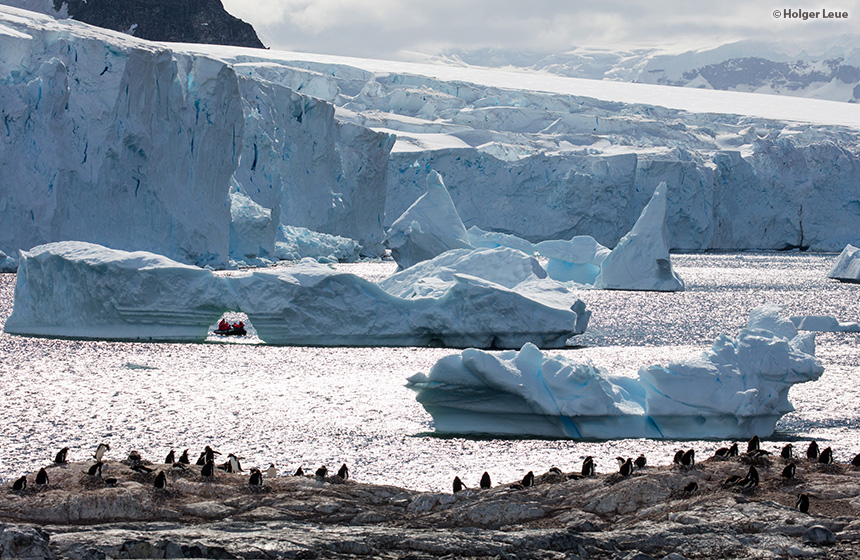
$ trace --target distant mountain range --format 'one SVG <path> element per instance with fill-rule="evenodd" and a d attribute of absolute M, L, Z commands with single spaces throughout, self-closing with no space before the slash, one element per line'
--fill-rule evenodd
<path fill-rule="evenodd" d="M 430 58 L 432 62 L 462 66 L 500 67 L 542 72 L 571 77 L 774 94 L 852 102 L 860 101 L 860 36 L 834 38 L 828 45 L 815 45 L 802 48 L 758 41 L 741 41 L 707 49 L 671 52 L 663 49 L 606 50 L 581 48 L 566 52 L 553 54 L 502 49 L 450 50 Z"/>
<path fill-rule="evenodd" d="M 214 44 L 258 48 L 265 48 L 251 25 L 229 14 L 224 8 L 220 0 L 0 0 L 1 3 L 62 18 L 67 17 L 93 25 L 126 33 L 147 40 L 172 42 Z"/>

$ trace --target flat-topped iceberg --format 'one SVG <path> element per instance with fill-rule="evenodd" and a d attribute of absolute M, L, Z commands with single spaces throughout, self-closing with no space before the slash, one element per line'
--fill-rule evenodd
<path fill-rule="evenodd" d="M 440 345 L 458 347 L 517 348 L 528 342 L 543 347 L 563 347 L 567 339 L 586 330 L 589 315 L 584 304 L 563 286 L 549 279 L 534 259 L 511 249 L 490 249 L 458 255 L 447 254 L 405 274 L 387 279 L 382 286 L 308 258 L 289 268 L 266 269 L 225 277 L 151 253 L 119 251 L 84 242 L 57 242 L 23 252 L 15 292 L 15 304 L 4 330 L 13 334 L 94 339 L 128 340 L 204 341 L 210 328 L 225 311 L 245 312 L 261 340 L 270 344 L 334 346 Z"/>
<path fill-rule="evenodd" d="M 495 353 L 472 349 L 439 360 L 427 374 L 417 374 L 409 379 L 409 385 L 417 391 L 417 399 L 433 417 L 436 430 L 441 433 L 474 433 L 546 437 L 611 439 L 616 438 L 717 439 L 772 435 L 779 417 L 793 409 L 786 396 L 792 384 L 819 379 L 824 369 L 814 355 L 814 333 L 799 334 L 792 322 L 780 316 L 780 308 L 768 304 L 751 311 L 747 326 L 734 339 L 722 334 L 700 358 L 640 368 L 638 379 L 611 374 L 588 363 L 579 363 L 562 356 L 548 356 L 529 343 L 520 350 Z"/>
<path fill-rule="evenodd" d="M 860 282 L 860 249 L 849 244 L 844 249 L 827 275 L 827 277 L 839 280 L 845 282 L 855 283 Z"/>
<path fill-rule="evenodd" d="M 806 316 L 792 316 L 791 320 L 799 331 L 824 332 L 860 332 L 860 324 L 853 322 L 840 322 L 836 317 L 825 315 L 808 315 Z"/>

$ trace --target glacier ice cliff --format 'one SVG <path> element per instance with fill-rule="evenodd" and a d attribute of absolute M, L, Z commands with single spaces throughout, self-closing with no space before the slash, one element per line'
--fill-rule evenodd
<path fill-rule="evenodd" d="M 357 239 L 372 254 L 380 252 L 388 156 L 394 138 L 336 118 L 333 105 L 282 86 L 238 74 L 232 64 L 82 24 L 0 5 L 0 118 L 0 249 L 9 254 L 49 241 L 79 239 L 123 249 L 150 250 L 187 263 L 222 265 L 230 257 L 273 256 L 277 225 L 289 225 Z"/>
<path fill-rule="evenodd" d="M 563 347 L 571 336 L 585 332 L 590 314 L 581 300 L 559 283 L 550 280 L 535 259 L 509 248 L 446 253 L 377 284 L 306 258 L 291 267 L 267 269 L 221 277 L 206 269 L 180 263 L 148 252 L 124 252 L 85 242 L 67 241 L 43 245 L 21 253 L 13 310 L 4 327 L 11 334 L 93 339 L 203 342 L 215 321 L 226 311 L 244 311 L 262 341 L 273 344 L 331 346 L 381 346 L 434 345 L 460 347 L 515 348 L 528 342 L 543 347 Z"/>
<path fill-rule="evenodd" d="M 494 353 L 473 349 L 440 359 L 427 374 L 416 374 L 409 379 L 409 385 L 417 391 L 417 399 L 433 417 L 435 428 L 440 433 L 473 433 L 570 438 L 610 438 L 724 439 L 771 435 L 780 416 L 793 410 L 786 396 L 792 384 L 819 379 L 824 370 L 814 355 L 814 333 L 799 334 L 792 321 L 781 317 L 778 306 L 766 305 L 753 310 L 746 325 L 735 338 L 721 334 L 700 358 L 640 368 L 638 378 L 612 374 L 588 363 L 579 363 L 562 356 L 547 356 L 531 344 L 519 350 Z"/>

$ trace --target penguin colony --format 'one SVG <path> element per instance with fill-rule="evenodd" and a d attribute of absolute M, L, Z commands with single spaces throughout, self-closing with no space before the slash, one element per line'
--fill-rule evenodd
<path fill-rule="evenodd" d="M 162 463 L 169 468 L 159 470 L 150 466 L 152 463 L 143 459 L 138 451 L 131 451 L 124 462 L 132 471 L 144 477 L 156 490 L 165 490 L 169 485 L 167 474 L 186 471 L 190 468 L 189 449 L 184 450 L 177 461 L 175 450 L 171 449 Z M 245 472 L 241 465 L 241 458 L 232 453 L 228 454 L 225 462 L 216 464 L 216 456 L 222 454 L 206 445 L 195 464 L 200 467 L 200 475 L 203 480 L 214 478 L 216 468 L 228 473 L 238 473 Z M 105 443 L 99 443 L 92 456 L 94 462 L 82 472 L 94 482 L 98 481 L 106 486 L 115 486 L 121 481 L 114 477 L 103 477 L 103 471 L 106 465 L 104 459 L 111 446 Z M 278 470 L 272 462 L 264 472 L 258 468 L 250 468 L 249 473 L 248 485 L 252 487 L 263 487 L 263 478 L 274 478 L 278 476 Z M 43 467 L 37 472 L 34 483 L 37 490 L 50 486 L 47 468 Z M 69 448 L 65 447 L 56 452 L 51 466 L 58 467 L 67 465 Z M 28 481 L 26 474 L 13 481 L 10 490 L 16 492 L 24 492 L 27 488 Z M 344 481 L 349 478 L 349 469 L 344 463 L 335 476 Z M 328 474 L 327 466 L 321 466 L 316 472 L 315 477 L 325 480 Z M 300 466 L 293 476 L 304 476 L 304 470 Z"/>
<path fill-rule="evenodd" d="M 730 460 L 738 457 L 740 462 L 769 464 L 768 456 L 773 454 L 761 448 L 761 439 L 754 435 L 747 443 L 747 452 L 742 454 L 738 443 L 717 449 L 713 455 L 713 460 Z M 754 492 L 761 482 L 759 471 L 754 464 L 750 464 L 747 470 L 728 477 L 722 482 L 721 487 L 747 494 Z M 795 455 L 794 446 L 790 443 L 783 446 L 779 454 L 780 458 L 785 464 L 780 476 L 783 483 L 795 480 L 801 459 Z M 614 476 L 622 478 L 630 477 L 637 470 L 646 469 L 647 458 L 641 453 L 636 459 L 621 457 L 616 457 L 618 472 Z M 830 447 L 820 450 L 817 442 L 811 441 L 806 451 L 806 464 L 834 465 L 833 451 Z M 583 460 L 579 473 L 564 474 L 561 470 L 555 467 L 550 468 L 547 475 L 563 476 L 569 479 L 591 477 L 596 475 L 593 457 L 587 456 Z M 674 454 L 673 464 L 683 472 L 696 468 L 695 449 L 680 449 Z M 531 487 L 537 484 L 533 471 L 529 471 L 520 482 L 511 484 L 511 489 L 522 489 Z M 803 513 L 809 512 L 811 496 L 802 492 L 797 499 L 795 508 Z M 484 472 L 479 482 L 480 490 L 492 488 L 491 478 L 489 472 Z M 691 480 L 683 488 L 684 494 L 692 494 L 699 491 L 698 482 Z M 458 475 L 453 481 L 453 493 L 469 489 Z M 853 468 L 860 470 L 860 452 L 849 462 Z"/>
<path fill-rule="evenodd" d="M 750 468 L 725 478 L 721 487 L 744 493 L 753 493 L 762 480 L 755 463 L 759 461 L 769 461 L 770 452 L 761 448 L 760 438 L 755 436 L 747 442 L 747 451 L 741 455 L 738 443 L 717 449 L 714 453 L 713 460 L 728 460 L 737 459 L 748 464 Z M 156 471 L 137 451 L 131 451 L 124 462 L 133 471 L 149 480 L 156 490 L 165 490 L 169 485 L 167 472 L 187 471 L 190 467 L 189 450 L 184 450 L 177 461 L 175 450 L 171 449 L 163 462 L 169 469 Z M 215 457 L 222 454 L 206 445 L 195 464 L 200 467 L 200 475 L 203 480 L 214 478 L 216 469 L 229 473 L 245 472 L 241 465 L 241 458 L 230 452 L 223 463 L 217 462 Z M 94 462 L 84 471 L 87 476 L 107 486 L 116 486 L 120 481 L 114 477 L 103 477 L 104 458 L 111 446 L 100 442 L 92 456 Z M 802 458 L 797 455 L 792 444 L 788 442 L 778 454 L 785 465 L 779 477 L 786 483 L 796 478 Z M 831 447 L 820 449 L 816 441 L 811 441 L 805 452 L 807 464 L 831 465 L 835 463 Z M 624 478 L 632 476 L 636 470 L 644 470 L 647 464 L 647 458 L 641 454 L 635 459 L 616 456 L 619 472 L 613 476 Z M 566 474 L 556 467 L 549 468 L 548 475 L 570 479 L 596 476 L 593 456 L 588 456 L 583 459 L 579 473 Z M 680 449 L 674 455 L 672 463 L 683 472 L 696 468 L 695 449 Z M 278 471 L 273 463 L 264 472 L 258 468 L 250 468 L 248 483 L 250 487 L 262 487 L 264 478 L 278 477 Z M 520 482 L 509 485 L 514 489 L 530 488 L 538 483 L 533 471 L 529 471 Z M 36 490 L 50 486 L 48 471 L 43 467 L 37 473 L 33 482 Z M 798 496 L 795 508 L 807 514 L 812 496 L 804 493 Z M 57 451 L 52 466 L 68 465 L 68 446 Z M 27 491 L 28 481 L 26 475 L 13 481 L 10 490 L 14 492 Z M 491 489 L 492 485 L 490 474 L 485 471 L 480 478 L 479 489 Z M 349 469 L 344 463 L 334 476 L 343 481 L 349 479 Z M 453 493 L 469 489 L 458 475 L 453 482 Z M 683 488 L 683 493 L 692 494 L 699 490 L 696 481 L 689 481 Z M 328 467 L 322 466 L 315 471 L 314 477 L 324 480 L 328 477 Z M 849 462 L 853 468 L 860 470 L 860 452 Z M 304 470 L 300 465 L 292 476 L 305 476 Z"/>

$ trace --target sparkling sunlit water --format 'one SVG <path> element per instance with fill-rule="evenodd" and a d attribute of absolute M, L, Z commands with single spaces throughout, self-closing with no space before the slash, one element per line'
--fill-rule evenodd
<path fill-rule="evenodd" d="M 191 448 L 192 460 L 204 445 L 245 457 L 244 465 L 277 465 L 282 471 L 348 463 L 356 480 L 395 484 L 417 489 L 448 489 L 455 474 L 474 485 L 485 469 L 498 481 L 518 480 L 527 471 L 544 472 L 552 465 L 568 470 L 577 469 L 584 455 L 596 456 L 598 471 L 614 470 L 616 455 L 634 456 L 643 451 L 655 465 L 668 463 L 679 443 L 638 440 L 587 442 L 522 439 L 484 440 L 432 437 L 432 420 L 404 385 L 405 379 L 457 350 L 421 348 L 314 348 L 215 343 L 195 345 L 91 342 L 17 337 L 0 334 L 0 479 L 7 480 L 48 462 L 59 447 L 70 446 L 70 460 L 86 460 L 100 440 L 111 444 L 109 457 L 119 459 L 135 448 L 150 460 L 162 460 L 170 448 Z M 694 356 L 710 345 L 720 331 L 735 335 L 752 308 L 768 301 L 785 306 L 788 314 L 831 314 L 843 321 L 860 321 L 860 285 L 843 284 L 823 278 L 836 255 L 784 253 L 745 253 L 712 255 L 675 255 L 672 260 L 687 284 L 687 292 L 672 294 L 612 291 L 583 291 L 580 295 L 594 313 L 588 333 L 575 339 L 580 346 L 561 353 L 633 376 L 640 366 Z M 860 448 L 860 334 L 818 334 L 817 353 L 827 370 L 819 381 L 793 387 L 789 398 L 798 410 L 782 418 L 775 439 L 810 439 L 833 446 L 837 460 L 849 460 Z M 0 324 L 11 312 L 15 275 L 0 273 Z M 394 270 L 390 262 L 339 266 L 376 281 Z M 723 442 L 692 442 L 702 458 Z"/>

